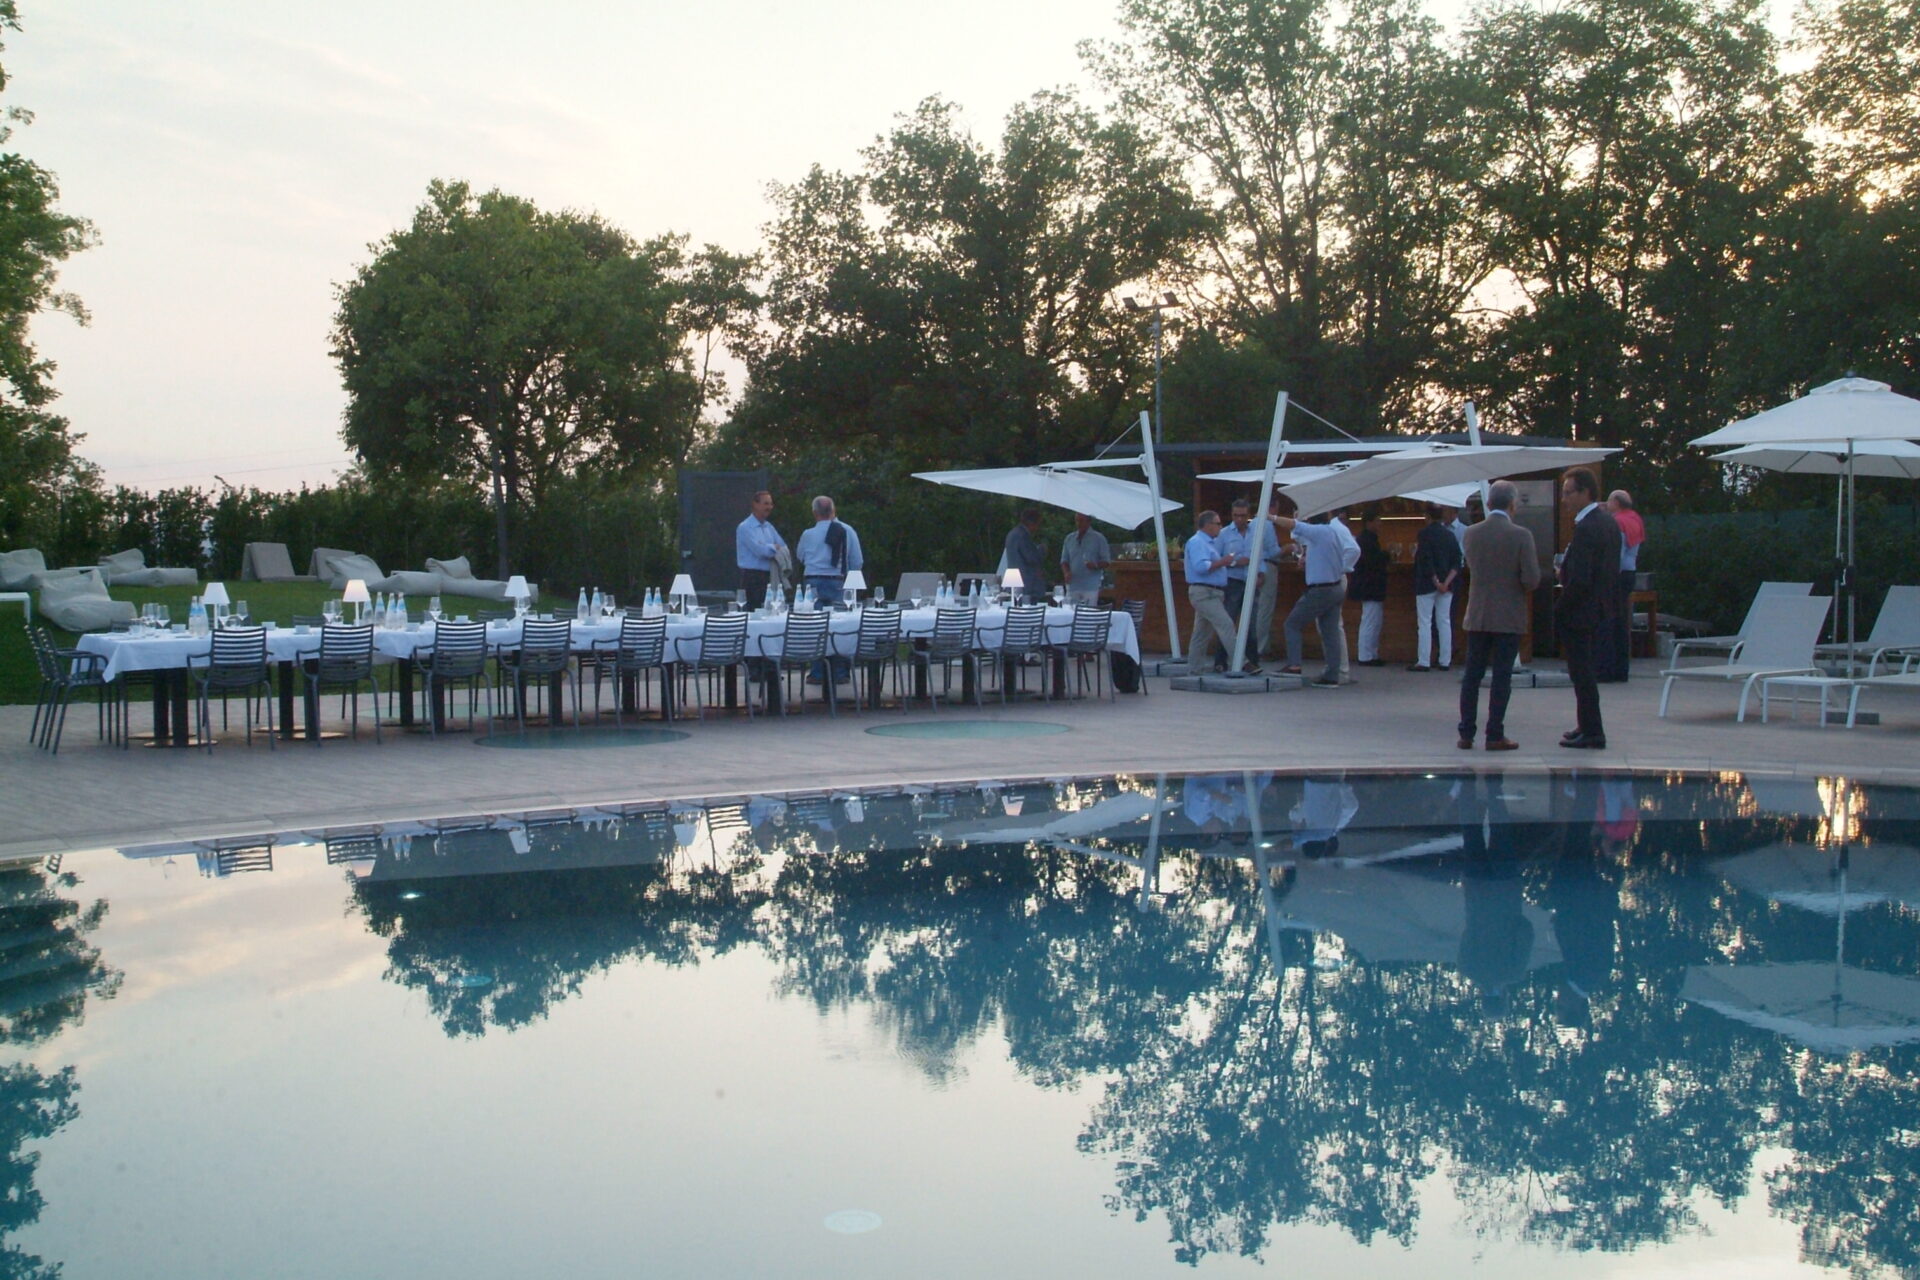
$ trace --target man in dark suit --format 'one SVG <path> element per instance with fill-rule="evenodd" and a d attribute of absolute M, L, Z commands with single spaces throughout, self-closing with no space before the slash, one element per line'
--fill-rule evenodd
<path fill-rule="evenodd" d="M 1488 708 L 1486 750 L 1511 751 L 1518 746 L 1505 735 L 1504 717 L 1510 698 L 1513 665 L 1530 619 L 1532 592 L 1539 586 L 1541 574 L 1532 532 L 1510 519 L 1517 492 L 1511 481 L 1497 481 L 1488 489 L 1486 520 L 1466 528 L 1463 539 L 1470 585 L 1465 615 L 1466 659 L 1460 695 L 1459 748 L 1466 751 L 1474 747 L 1479 689 L 1483 677 L 1491 670 L 1492 682 Z"/>
<path fill-rule="evenodd" d="M 1597 481 L 1590 471 L 1579 467 L 1566 474 L 1562 487 L 1563 501 L 1575 511 L 1574 531 L 1560 568 L 1561 593 L 1555 609 L 1558 635 L 1576 697 L 1577 727 L 1562 737 L 1561 746 L 1575 749 L 1605 749 L 1606 741 L 1599 700 L 1595 663 L 1597 647 L 1610 634 L 1619 574 L 1620 536 L 1618 525 L 1601 501 Z"/>

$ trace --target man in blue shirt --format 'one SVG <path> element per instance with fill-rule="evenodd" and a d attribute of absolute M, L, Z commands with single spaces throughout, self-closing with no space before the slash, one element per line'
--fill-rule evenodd
<path fill-rule="evenodd" d="M 1343 682 L 1345 650 L 1342 610 L 1346 593 L 1346 573 L 1351 563 L 1348 544 L 1353 541 L 1343 528 L 1336 530 L 1325 513 L 1304 522 L 1284 515 L 1271 518 L 1276 531 L 1291 535 L 1304 549 L 1305 589 L 1283 625 L 1287 646 L 1286 674 L 1301 674 L 1304 626 L 1309 622 L 1317 624 L 1326 665 L 1321 674 L 1311 682 L 1317 686 L 1337 687 Z M 1357 542 L 1352 547 L 1352 560 L 1357 560 Z"/>
<path fill-rule="evenodd" d="M 736 562 L 740 573 L 741 587 L 746 591 L 749 607 L 763 606 L 772 575 L 787 549 L 783 538 L 770 522 L 774 500 L 768 490 L 754 493 L 750 513 L 736 528 Z"/>
<path fill-rule="evenodd" d="M 1223 606 L 1234 625 L 1236 635 L 1248 585 L 1251 561 L 1250 501 L 1239 499 L 1233 502 L 1231 509 L 1232 521 L 1223 527 L 1215 541 L 1221 553 L 1229 557 Z M 1218 656 L 1216 665 L 1223 665 L 1230 660 L 1232 640 L 1230 636 L 1223 639 L 1224 653 Z M 1253 659 L 1259 655 L 1257 645 L 1248 656 L 1246 667 L 1249 671 L 1258 669 Z"/>
<path fill-rule="evenodd" d="M 863 568 L 864 562 L 858 537 L 851 526 L 836 520 L 834 500 L 824 495 L 815 498 L 811 505 L 816 524 L 801 534 L 796 546 L 796 558 L 805 581 L 812 589 L 817 603 L 823 608 L 837 605 L 844 600 L 844 581 L 849 571 Z M 851 664 L 848 658 L 837 656 L 832 661 L 835 683 L 843 683 L 850 679 Z M 808 678 L 817 682 L 824 673 L 816 671 Z"/>
<path fill-rule="evenodd" d="M 1233 558 L 1223 553 L 1216 542 L 1222 523 L 1217 512 L 1205 509 L 1197 518 L 1198 529 L 1185 546 L 1185 574 L 1189 600 L 1195 614 L 1188 652 L 1189 668 L 1197 672 L 1206 669 L 1217 643 L 1230 642 L 1234 629 L 1224 606 L 1228 562 Z M 1224 659 L 1215 668 L 1224 671 Z"/>

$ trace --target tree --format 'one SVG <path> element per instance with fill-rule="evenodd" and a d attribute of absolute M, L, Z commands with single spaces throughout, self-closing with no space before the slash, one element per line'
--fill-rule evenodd
<path fill-rule="evenodd" d="M 55 367 L 36 353 L 29 330 L 34 316 L 47 311 L 64 313 L 83 325 L 88 316 L 77 298 L 56 288 L 58 263 L 94 243 L 95 233 L 86 221 L 57 210 L 58 187 L 52 174 L 15 152 L 0 152 L 0 544 L 47 541 L 58 535 L 61 490 L 68 486 L 97 486 L 97 471 L 75 455 L 68 421 L 47 409 L 57 395 L 50 379 Z M 0 147 L 10 141 L 14 126 L 31 122 L 30 112 L 9 106 L 0 118 Z M 19 30 L 16 0 L 0 0 L 0 30 Z M 0 90 L 6 86 L 5 70 L 0 68 Z"/>
<path fill-rule="evenodd" d="M 1158 272 L 1197 224 L 1176 164 L 1135 128 L 1103 121 L 1062 93 L 1041 93 L 1011 111 L 995 149 L 966 134 L 952 105 L 930 98 L 869 149 L 858 175 L 814 171 L 774 193 L 781 211 L 768 233 L 768 316 L 774 327 L 746 352 L 751 380 L 731 433 L 738 440 L 777 422 L 784 444 L 878 449 L 909 462 L 1032 463 L 1105 440 L 1123 416 L 1123 400 L 1140 383 L 1140 343 L 1115 305 L 1114 291 Z"/>
<path fill-rule="evenodd" d="M 342 436 L 366 464 L 492 485 L 500 572 L 509 569 L 509 512 L 524 503 L 536 506 L 552 482 L 585 464 L 636 473 L 681 457 L 691 442 L 698 393 L 688 362 L 677 273 L 683 265 L 683 242 L 669 236 L 640 244 L 594 215 L 540 212 L 530 202 L 494 191 L 476 197 L 464 183 L 434 182 L 410 226 L 375 246 L 375 258 L 340 288 L 332 348 L 350 399 Z"/>
<path fill-rule="evenodd" d="M 1216 345 L 1201 352 L 1210 387 L 1222 366 L 1248 377 L 1272 368 L 1298 400 L 1358 430 L 1390 424 L 1414 411 L 1441 337 L 1491 266 L 1485 223 L 1471 196 L 1487 145 L 1472 126 L 1474 85 L 1440 43 L 1438 26 L 1411 0 L 1358 0 L 1339 22 L 1326 0 L 1128 0 L 1121 11 L 1128 42 L 1085 47 L 1084 56 L 1118 96 L 1125 117 L 1166 136 L 1190 161 L 1212 216 L 1203 250 L 1184 265 L 1199 296 L 1197 317 Z M 1233 397 L 1272 402 L 1272 384 Z M 1204 388 L 1197 409 L 1217 403 Z"/>

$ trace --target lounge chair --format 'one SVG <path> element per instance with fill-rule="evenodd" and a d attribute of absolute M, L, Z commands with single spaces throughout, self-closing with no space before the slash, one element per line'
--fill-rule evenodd
<path fill-rule="evenodd" d="M 506 581 L 481 579 L 474 577 L 468 557 L 462 556 L 446 560 L 429 558 L 426 562 L 427 571 L 438 576 L 439 582 L 438 594 L 496 601 L 506 600 Z"/>
<path fill-rule="evenodd" d="M 1816 656 L 1823 658 L 1846 658 L 1861 651 L 1869 653 L 1868 677 L 1872 677 L 1882 657 L 1894 651 L 1920 649 L 1920 586 L 1895 586 L 1889 588 L 1869 636 L 1852 647 L 1843 642 L 1817 645 Z"/>
<path fill-rule="evenodd" d="M 1920 672 L 1904 671 L 1880 676 L 1871 676 L 1853 681 L 1848 704 L 1847 727 L 1854 728 L 1860 696 L 1864 691 L 1920 693 Z"/>
<path fill-rule="evenodd" d="M 142 587 L 194 586 L 199 583 L 198 570 L 188 567 L 150 567 L 146 565 L 142 549 L 134 548 L 101 558 L 99 563 L 108 585 Z"/>
<path fill-rule="evenodd" d="M 1775 595 L 1784 595 L 1798 597 L 1810 595 L 1812 583 L 1764 581 L 1759 586 L 1746 616 L 1737 632 L 1730 635 L 1695 637 L 1676 640 L 1669 662 L 1670 668 L 1676 667 L 1686 650 L 1724 655 L 1730 663 L 1738 658 L 1741 646 L 1752 632 L 1756 609 L 1763 598 Z"/>
<path fill-rule="evenodd" d="M 115 601 L 111 598 L 99 572 L 89 569 L 48 581 L 40 588 L 38 608 L 42 616 L 57 626 L 71 632 L 105 631 L 117 622 L 130 622 L 137 614 L 132 602 Z"/>
<path fill-rule="evenodd" d="M 1747 620 L 1749 630 L 1738 651 L 1738 662 L 1682 668 L 1671 666 L 1661 673 L 1665 678 L 1658 716 L 1665 718 L 1675 680 L 1695 680 L 1742 683 L 1737 719 L 1744 722 L 1748 701 L 1754 687 L 1763 677 L 1819 674 L 1814 659 L 1814 651 L 1831 602 L 1830 598 L 1773 593 L 1756 598 Z"/>
<path fill-rule="evenodd" d="M 278 582 L 290 582 L 315 579 L 295 574 L 287 545 L 283 543 L 254 542 L 245 544 L 240 577 L 243 581 Z"/>

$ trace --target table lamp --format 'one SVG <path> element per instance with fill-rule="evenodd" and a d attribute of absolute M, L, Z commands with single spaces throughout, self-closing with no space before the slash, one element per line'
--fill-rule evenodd
<path fill-rule="evenodd" d="M 365 607 L 371 600 L 367 585 L 363 579 L 350 579 L 345 588 L 342 597 L 343 603 L 355 603 L 355 622 L 358 626 L 363 620 Z"/>
<path fill-rule="evenodd" d="M 1003 575 L 1001 585 L 1010 592 L 1014 602 L 1018 603 L 1025 586 L 1022 573 L 1018 568 L 1008 568 Z"/>
<path fill-rule="evenodd" d="M 218 629 L 221 619 L 230 603 L 229 596 L 222 582 L 213 582 L 207 584 L 202 594 L 202 602 L 209 610 L 209 629 Z"/>
<path fill-rule="evenodd" d="M 505 598 L 515 602 L 516 613 L 525 613 L 531 592 L 528 584 L 523 575 L 513 575 L 509 579 L 504 591 Z"/>
<path fill-rule="evenodd" d="M 684 573 L 676 575 L 669 589 L 670 598 L 677 597 L 682 599 L 681 611 L 684 612 L 686 607 L 685 600 L 696 595 L 695 589 L 690 575 Z"/>
<path fill-rule="evenodd" d="M 848 571 L 846 575 L 843 586 L 851 603 L 857 606 L 859 591 L 867 589 L 867 584 L 862 571 L 858 569 Z"/>

